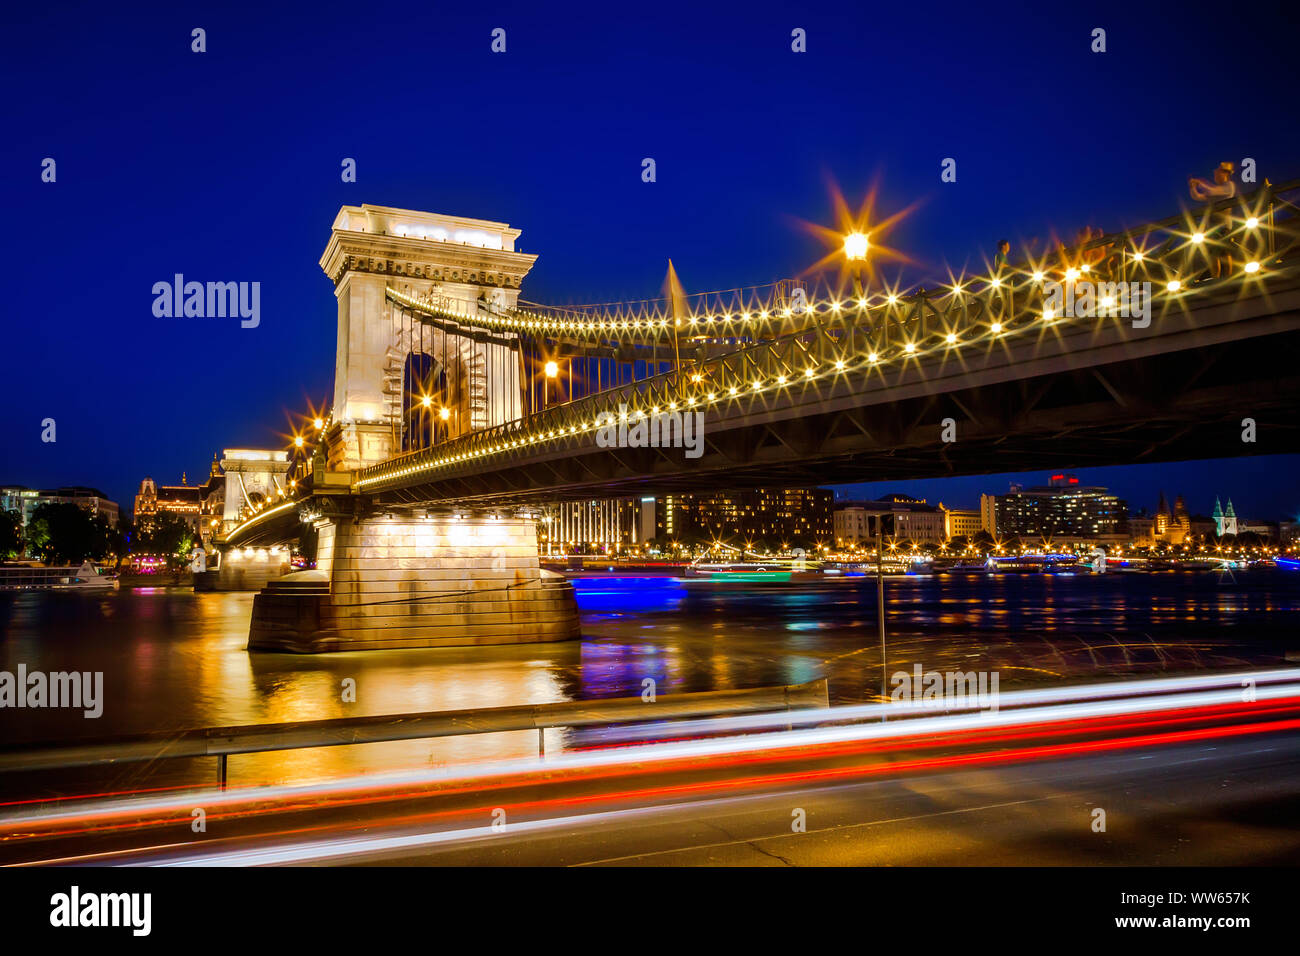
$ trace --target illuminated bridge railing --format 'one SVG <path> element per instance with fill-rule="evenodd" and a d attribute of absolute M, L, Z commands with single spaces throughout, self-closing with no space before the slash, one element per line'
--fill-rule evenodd
<path fill-rule="evenodd" d="M 684 294 L 674 301 L 666 298 L 563 308 L 526 302 L 520 309 L 495 310 L 445 297 L 429 299 L 415 298 L 390 288 L 388 297 L 403 307 L 430 316 L 491 329 L 514 331 L 554 340 L 569 339 L 611 345 L 629 342 L 664 342 L 675 334 L 682 343 L 712 339 L 762 341 L 821 320 L 825 314 L 846 311 L 857 314 L 929 299 L 954 287 L 906 292 L 886 289 L 856 300 L 821 280 L 783 280 L 765 285 L 715 292 Z M 1271 254 L 1272 222 L 1278 209 L 1294 211 L 1294 182 L 1280 187 L 1265 187 L 1246 197 L 1222 201 L 1204 209 L 1099 238 L 1075 247 L 1045 254 L 1039 262 L 1024 261 L 1004 271 L 1001 290 L 1006 297 L 1030 290 L 1032 275 L 1059 273 L 1073 267 L 1088 266 L 1096 279 L 1104 270 L 1114 282 L 1136 272 L 1134 259 L 1116 255 L 1120 249 L 1141 253 L 1149 260 L 1166 265 L 1170 276 L 1188 272 L 1194 258 L 1225 238 L 1221 233 L 1202 245 L 1188 242 L 1193 234 L 1214 232 L 1227 212 L 1235 221 L 1233 241 L 1260 254 Z M 1255 237 L 1248 235 L 1243 223 L 1252 218 L 1266 221 Z M 957 281 L 958 290 L 988 281 L 987 277 Z M 1144 270 L 1150 279 L 1151 263 Z"/>
<path fill-rule="evenodd" d="M 741 415 L 778 393 L 802 387 L 800 401 L 816 400 L 820 389 L 840 382 L 852 372 L 879 372 L 893 363 L 922 361 L 925 357 L 1025 334 L 1041 334 L 1046 322 L 1055 326 L 1119 319 L 1125 306 L 1098 296 L 1092 317 L 1051 315 L 1043 306 L 1046 282 L 1090 283 L 1107 292 L 1106 283 L 1151 283 L 1152 309 L 1191 308 L 1198 297 L 1210 298 L 1235 289 L 1239 295 L 1262 293 L 1270 279 L 1296 271 L 1300 239 L 1300 185 L 1298 181 L 1122 232 L 1108 235 L 1056 254 L 1054 262 L 1022 263 L 1002 273 L 900 296 L 877 296 L 875 304 L 813 301 L 795 330 L 703 360 L 684 362 L 673 371 L 615 387 L 529 416 L 398 457 L 358 472 L 359 491 L 367 495 L 456 474 L 468 465 L 522 456 L 549 443 L 567 442 L 626 416 L 630 424 L 645 415 L 711 409 Z M 1232 267 L 1218 278 L 1210 277 L 1213 258 L 1231 252 Z M 862 377 L 863 388 L 886 387 L 883 375 Z"/>

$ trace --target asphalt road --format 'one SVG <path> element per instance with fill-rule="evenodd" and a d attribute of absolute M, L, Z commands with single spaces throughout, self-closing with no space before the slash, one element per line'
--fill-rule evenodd
<path fill-rule="evenodd" d="M 1300 862 L 1300 734 L 1289 732 L 1230 740 L 869 781 L 837 786 L 790 789 L 739 798 L 685 803 L 641 815 L 574 822 L 557 831 L 500 833 L 414 851 L 367 855 L 365 862 L 389 865 L 875 866 L 1294 865 Z M 806 833 L 791 832 L 795 809 L 806 813 Z M 1094 832 L 1094 809 L 1105 810 L 1105 832 Z"/>

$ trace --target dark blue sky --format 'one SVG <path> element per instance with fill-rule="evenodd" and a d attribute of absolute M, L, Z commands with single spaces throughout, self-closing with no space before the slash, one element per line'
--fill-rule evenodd
<path fill-rule="evenodd" d="M 878 174 L 883 212 L 923 202 L 890 239 L 930 272 L 982 262 L 997 237 L 1030 238 L 1091 223 L 1112 229 L 1173 213 L 1191 176 L 1249 155 L 1274 182 L 1300 176 L 1300 126 L 1294 120 L 1294 58 L 1282 49 L 1295 24 L 1285 5 L 1251 4 L 1249 16 L 1193 4 L 1144 12 L 1136 3 L 1011 7 L 844 3 L 804 9 L 788 4 L 490 4 L 453 7 L 392 2 L 372 5 L 7 5 L 3 13 L 5 260 L 8 267 L 0 371 L 6 394 L 0 482 L 98 485 L 128 506 L 140 478 L 202 477 L 215 449 L 277 442 L 287 417 L 332 392 L 336 311 L 331 285 L 316 265 L 339 205 L 368 202 L 508 221 L 523 230 L 520 248 L 542 255 L 525 285 L 525 297 L 550 303 L 655 296 L 671 255 L 688 290 L 756 284 L 802 271 L 823 251 L 792 219 L 832 223 L 827 175 L 856 203 Z M 1296 459 L 1100 470 L 1084 480 L 1152 489 L 1132 502 L 1154 506 L 1156 485 L 1185 492 L 1194 511 L 1209 509 L 1215 493 L 1232 494 L 1240 512 L 1263 517 L 1297 510 Z M 195 279 L 262 282 L 262 325 L 243 330 L 236 319 L 155 319 L 150 287 L 178 272 Z M 973 504 L 979 489 L 1005 490 L 1005 477 L 906 485 L 950 504 Z M 958 183 L 939 183 L 942 158 L 957 158 Z M 190 30 L 206 28 L 208 53 L 190 53 Z M 1106 28 L 1108 53 L 1089 52 L 1092 28 Z M 358 160 L 358 183 L 340 182 L 342 158 Z M 507 53 L 489 52 L 492 28 L 507 29 Z M 57 159 L 57 183 L 40 183 L 41 159 Z M 792 28 L 807 30 L 808 53 L 790 52 Z M 640 161 L 656 158 L 658 182 L 641 182 Z M 39 441 L 44 417 L 57 420 L 57 443 Z"/>

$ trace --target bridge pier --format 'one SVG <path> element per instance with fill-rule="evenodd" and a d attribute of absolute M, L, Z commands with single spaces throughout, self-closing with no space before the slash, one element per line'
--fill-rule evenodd
<path fill-rule="evenodd" d="M 461 516 L 337 518 L 322 523 L 318 530 L 317 570 L 286 575 L 255 596 L 248 649 L 308 653 L 368 649 L 531 643 L 575 639 L 580 636 L 577 606 L 572 586 L 565 578 L 539 568 L 536 523 L 530 518 L 486 514 Z"/>
<path fill-rule="evenodd" d="M 289 548 L 226 548 L 221 551 L 218 568 L 194 573 L 195 591 L 259 591 L 269 583 L 291 572 Z"/>

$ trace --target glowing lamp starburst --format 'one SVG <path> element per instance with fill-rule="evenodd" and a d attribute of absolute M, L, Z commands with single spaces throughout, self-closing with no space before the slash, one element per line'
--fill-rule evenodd
<path fill-rule="evenodd" d="M 865 259 L 868 253 L 870 244 L 868 236 L 859 232 L 852 232 L 844 237 L 844 253 L 846 258 L 851 261 L 861 261 Z"/>

